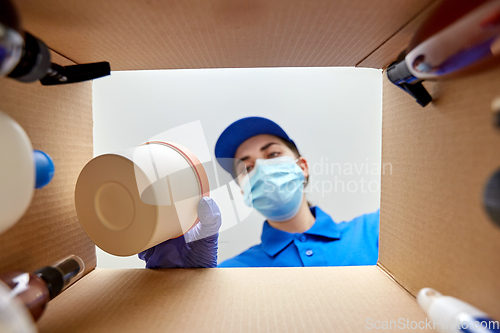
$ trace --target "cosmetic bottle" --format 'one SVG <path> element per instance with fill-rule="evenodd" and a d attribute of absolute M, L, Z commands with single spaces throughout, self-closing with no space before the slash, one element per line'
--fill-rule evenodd
<path fill-rule="evenodd" d="M 0 274 L 0 280 L 10 288 L 11 297 L 17 299 L 23 303 L 26 307 L 35 321 L 39 319 L 43 313 L 49 301 L 53 299 L 69 286 L 81 277 L 85 267 L 82 259 L 75 255 L 72 255 L 53 265 L 44 267 L 32 273 L 22 272 L 11 272 Z"/>
<path fill-rule="evenodd" d="M 31 203 L 35 190 L 43 187 L 49 183 L 54 175 L 54 165 L 50 156 L 42 151 L 34 150 L 28 136 L 21 126 L 12 118 L 3 112 L 0 112 L 0 210 L 0 234 L 12 226 L 25 214 Z"/>
<path fill-rule="evenodd" d="M 420 306 L 426 313 L 431 320 L 433 329 L 443 333 L 446 332 L 477 332 L 500 333 L 499 321 L 495 321 L 482 311 L 465 302 L 450 296 L 444 296 L 435 290 L 430 288 L 422 288 L 417 295 L 417 301 Z"/>
<path fill-rule="evenodd" d="M 448 79 L 472 74 L 498 64 L 500 60 L 500 0 L 478 0 L 474 1 L 464 0 L 442 0 L 416 32 L 409 45 L 387 69 L 387 75 L 390 81 L 414 97 L 421 106 L 425 106 L 433 100 L 422 84 L 422 80 Z"/>

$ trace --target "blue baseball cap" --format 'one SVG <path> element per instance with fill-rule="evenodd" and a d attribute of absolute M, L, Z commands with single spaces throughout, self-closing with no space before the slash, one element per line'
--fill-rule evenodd
<path fill-rule="evenodd" d="M 215 155 L 220 165 L 234 177 L 233 160 L 238 147 L 246 140 L 257 135 L 264 134 L 270 134 L 281 138 L 291 143 L 296 147 L 295 143 L 290 138 L 280 126 L 274 122 L 266 118 L 260 117 L 245 117 L 234 122 L 225 129 L 219 137 L 215 146 Z"/>

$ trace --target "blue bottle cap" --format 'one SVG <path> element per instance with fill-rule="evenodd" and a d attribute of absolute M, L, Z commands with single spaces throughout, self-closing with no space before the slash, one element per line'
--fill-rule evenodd
<path fill-rule="evenodd" d="M 33 154 L 34 158 L 36 174 L 35 188 L 38 189 L 42 188 L 48 184 L 52 179 L 54 175 L 55 167 L 54 169 L 54 164 L 50 156 L 44 152 L 38 150 L 34 150 Z"/>

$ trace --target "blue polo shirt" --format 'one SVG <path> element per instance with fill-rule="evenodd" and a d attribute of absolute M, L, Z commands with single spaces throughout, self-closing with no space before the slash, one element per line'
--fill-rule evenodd
<path fill-rule="evenodd" d="M 303 233 L 290 233 L 278 230 L 270 226 L 268 222 L 264 222 L 261 239 L 262 243 L 252 247 L 235 257 L 222 262 L 218 267 L 260 267 L 335 266 L 376 265 L 378 258 L 379 218 L 379 211 L 358 217 L 349 222 L 335 223 L 330 216 L 317 207 L 311 207 L 311 212 L 315 217 L 315 223 L 311 228 Z"/>

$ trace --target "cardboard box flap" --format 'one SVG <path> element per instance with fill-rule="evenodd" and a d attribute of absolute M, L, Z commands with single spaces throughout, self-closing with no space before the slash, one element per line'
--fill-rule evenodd
<path fill-rule="evenodd" d="M 425 315 L 412 297 L 376 266 L 354 267 L 291 268 L 195 269 L 147 270 L 96 269 L 51 302 L 39 325 L 40 332 L 96 332 L 279 332 L 283 331 L 310 332 L 354 332 L 365 331 L 372 323 L 386 321 L 425 321 Z"/>
<path fill-rule="evenodd" d="M 414 34 L 427 17 L 433 12 L 440 2 L 435 2 L 427 6 L 414 18 L 405 25 L 379 47 L 365 59 L 356 65 L 362 67 L 386 68 L 391 63 L 396 60 L 399 54 L 406 49 Z"/>
<path fill-rule="evenodd" d="M 51 156 L 55 165 L 55 175 L 51 183 L 42 189 L 36 190 L 31 205 L 23 218 L 12 227 L 0 235 L 0 272 L 15 270 L 30 271 L 52 264 L 71 254 L 79 255 L 86 263 L 86 273 L 95 268 L 96 263 L 95 246 L 85 234 L 77 218 L 74 205 L 74 189 L 79 172 L 92 156 L 93 152 L 92 109 L 92 89 L 91 82 L 62 86 L 43 86 L 39 83 L 26 84 L 5 78 L 0 81 L 0 90 L 2 94 L 0 101 L 0 109 L 18 122 L 28 134 L 34 149 L 42 150 Z M 69 61 L 53 53 L 53 60 L 63 65 L 72 65 Z"/>
<path fill-rule="evenodd" d="M 432 287 L 444 294 L 459 298 L 487 312 L 496 318 L 500 318 L 500 227 L 490 220 L 483 206 L 483 193 L 489 177 L 500 168 L 500 130 L 494 127 L 491 106 L 493 98 L 500 96 L 500 68 L 496 67 L 474 75 L 447 81 L 424 83 L 435 100 L 425 108 L 420 107 L 413 98 L 388 81 L 385 74 L 383 89 L 382 164 L 392 165 L 382 177 L 381 187 L 380 246 L 379 261 L 394 277 L 397 281 L 414 295 L 423 287 Z"/>
<path fill-rule="evenodd" d="M 109 61 L 113 70 L 177 69 L 188 68 L 215 68 L 309 66 L 355 66 L 388 39 L 434 0 L 385 0 L 375 1 L 357 0 L 343 1 L 339 0 L 299 1 L 278 0 L 232 1 L 225 0 L 147 1 L 118 0 L 108 1 L 76 1 L 54 0 L 43 1 L 17 0 L 17 4 L 26 29 L 43 40 L 49 46 L 78 63 Z"/>

